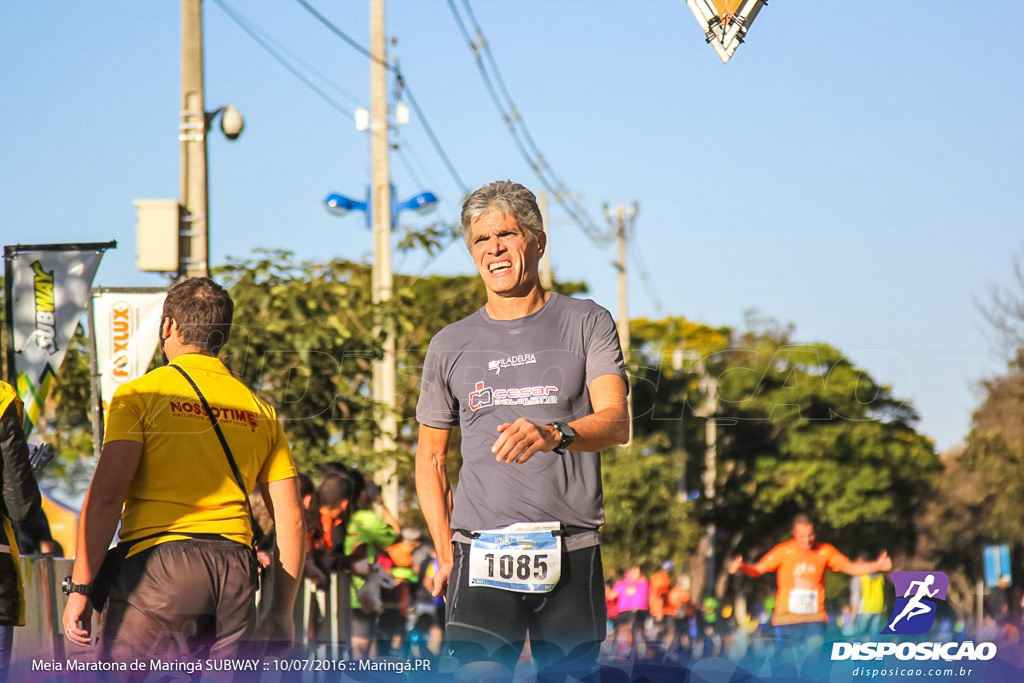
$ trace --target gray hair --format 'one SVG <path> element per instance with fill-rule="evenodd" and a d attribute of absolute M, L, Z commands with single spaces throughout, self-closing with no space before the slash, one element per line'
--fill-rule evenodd
<path fill-rule="evenodd" d="M 513 218 L 521 229 L 525 230 L 536 239 L 544 232 L 543 219 L 535 195 L 523 185 L 507 180 L 499 180 L 479 188 L 466 199 L 462 207 L 461 218 L 466 246 L 470 247 L 470 227 L 472 222 L 491 210 L 497 210 Z"/>

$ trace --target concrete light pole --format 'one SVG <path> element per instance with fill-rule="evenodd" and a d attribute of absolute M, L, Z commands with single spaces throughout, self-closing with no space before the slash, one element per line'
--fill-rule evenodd
<path fill-rule="evenodd" d="M 388 302 L 392 296 L 393 282 L 391 255 L 392 204 L 388 152 L 387 62 L 384 0 L 371 0 L 370 7 L 371 152 L 372 174 L 370 205 L 374 247 L 374 261 L 372 270 L 373 304 Z M 374 445 L 377 453 L 394 452 L 397 427 L 395 412 L 396 384 L 396 346 L 394 324 L 388 320 L 381 331 L 384 336 L 383 358 L 373 363 L 373 397 L 380 411 L 378 424 L 381 432 Z M 399 515 L 398 486 L 395 461 L 392 456 L 378 471 L 378 482 L 382 490 L 382 503 L 395 515 Z"/>
<path fill-rule="evenodd" d="M 635 219 L 638 212 L 638 205 L 635 201 L 632 206 L 628 207 L 621 205 L 613 209 L 607 205 L 604 206 L 604 212 L 607 220 L 617 238 L 618 248 L 618 315 L 617 326 L 624 362 L 628 364 L 630 352 L 630 331 L 628 313 L 628 287 L 626 253 L 627 242 L 632 232 Z M 627 398 L 628 412 L 629 416 L 630 442 L 632 437 L 632 419 L 633 415 L 632 400 L 632 392 Z"/>
<path fill-rule="evenodd" d="M 182 0 L 181 104 L 179 134 L 181 156 L 180 171 L 180 202 L 181 208 L 179 235 L 179 277 L 209 276 L 208 225 L 207 215 L 208 207 L 206 124 L 204 96 L 202 17 L 202 0 Z"/>
<path fill-rule="evenodd" d="M 178 138 L 180 143 L 180 191 L 178 221 L 177 274 L 179 278 L 209 276 L 208 166 L 206 134 L 214 118 L 220 115 L 221 130 L 229 140 L 237 139 L 244 127 L 244 121 L 236 108 L 228 105 L 209 112 L 205 111 L 202 12 L 202 0 L 182 0 L 181 87 L 181 106 Z"/>
<path fill-rule="evenodd" d="M 707 375 L 705 371 L 700 381 L 706 394 L 708 415 L 705 425 L 705 466 L 703 478 L 705 499 L 713 506 L 715 501 L 717 473 L 717 425 L 716 418 L 718 410 L 717 381 L 714 377 Z M 713 590 L 716 573 L 715 540 L 716 534 L 716 526 L 713 521 L 709 521 L 706 528 L 705 585 Z"/>
<path fill-rule="evenodd" d="M 717 418 L 719 408 L 718 385 L 717 378 L 709 374 L 703 360 L 698 360 L 695 369 L 699 377 L 699 385 L 705 399 L 701 405 L 693 409 L 694 417 L 705 418 L 705 439 L 704 468 L 701 479 L 703 484 L 703 496 L 707 506 L 714 510 L 717 478 L 717 441 L 718 437 Z M 710 520 L 706 527 L 703 541 L 705 558 L 704 577 L 704 591 L 714 591 L 716 572 L 715 540 L 717 533 L 716 524 Z"/>
<path fill-rule="evenodd" d="M 371 107 L 368 113 L 362 107 L 356 111 L 356 130 L 370 129 L 372 174 L 366 201 L 356 200 L 338 193 L 329 193 L 324 202 L 328 209 L 340 215 L 352 210 L 364 211 L 373 236 L 373 262 L 371 268 L 371 295 L 375 309 L 392 298 L 393 282 L 391 237 L 396 215 L 401 211 L 411 209 L 424 213 L 436 205 L 437 199 L 432 192 L 423 192 L 396 204 L 390 180 L 388 131 L 387 76 L 384 0 L 370 0 Z M 374 442 L 374 450 L 379 458 L 384 452 L 390 454 L 378 464 L 374 478 L 381 489 L 383 505 L 395 515 L 400 514 L 396 461 L 392 454 L 396 447 L 397 432 L 396 401 L 396 331 L 392 320 L 386 318 L 382 325 L 375 326 L 374 333 L 383 340 L 383 355 L 372 362 L 372 383 L 371 392 L 379 433 Z M 403 123 L 399 106 L 399 126 Z"/>
<path fill-rule="evenodd" d="M 547 192 L 543 189 L 538 191 L 537 196 L 539 209 L 541 213 L 542 221 L 548 240 L 548 244 L 541 258 L 540 269 L 540 275 L 541 285 L 547 290 L 551 290 L 553 285 L 553 277 L 550 260 L 551 244 L 551 232 L 548 217 L 548 199 Z"/>

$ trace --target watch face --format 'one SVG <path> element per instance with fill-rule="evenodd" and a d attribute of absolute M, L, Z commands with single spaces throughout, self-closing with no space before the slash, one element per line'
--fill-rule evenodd
<path fill-rule="evenodd" d="M 72 578 L 70 575 L 65 577 L 62 583 L 62 591 L 66 597 L 71 595 L 71 594 L 76 592 L 88 596 L 91 590 L 91 584 L 76 584 L 72 582 Z"/>
<path fill-rule="evenodd" d="M 563 422 L 559 422 L 557 423 L 553 423 L 556 429 L 561 435 L 561 441 L 558 448 L 564 448 L 572 444 L 576 437 L 575 431 L 567 424 Z"/>

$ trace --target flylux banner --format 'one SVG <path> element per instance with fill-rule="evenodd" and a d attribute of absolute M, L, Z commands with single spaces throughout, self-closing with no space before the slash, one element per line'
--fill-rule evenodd
<path fill-rule="evenodd" d="M 116 247 L 116 241 L 103 243 L 4 246 L 6 320 L 7 324 L 7 376 L 24 403 L 25 413 L 24 431 L 31 441 L 38 442 L 40 435 L 32 433 L 39 429 L 46 399 L 89 298 L 91 286 L 104 251 Z"/>
<path fill-rule="evenodd" d="M 162 288 L 116 288 L 98 287 L 92 289 L 91 312 L 91 336 L 94 341 L 94 348 L 101 412 L 106 413 L 113 393 L 118 386 L 145 374 L 158 346 L 159 326 L 166 290 Z M 102 434 L 97 434 L 97 443 L 102 443 Z M 97 395 L 96 386 L 92 394 Z M 101 426 L 102 419 L 96 423 Z"/>

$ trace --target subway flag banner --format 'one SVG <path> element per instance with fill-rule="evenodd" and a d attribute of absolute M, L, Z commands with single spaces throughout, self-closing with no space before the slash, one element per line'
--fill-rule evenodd
<path fill-rule="evenodd" d="M 104 251 L 116 247 L 116 242 L 102 243 L 4 246 L 5 298 L 7 333 L 7 376 L 24 403 L 25 413 L 24 431 L 30 442 L 37 443 L 43 438 L 37 433 L 44 412 L 45 402 L 89 298 L 90 289 Z"/>
<path fill-rule="evenodd" d="M 145 374 L 159 343 L 159 326 L 166 290 L 162 288 L 125 288 L 99 287 L 92 290 L 91 311 L 92 334 L 98 374 L 99 393 L 102 410 L 106 412 L 111 398 L 117 387 Z"/>

